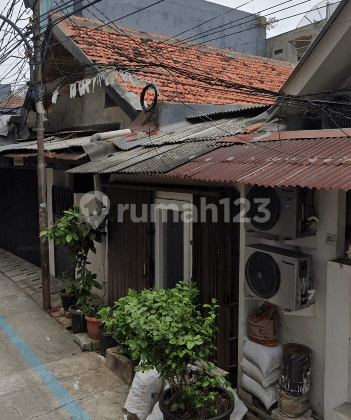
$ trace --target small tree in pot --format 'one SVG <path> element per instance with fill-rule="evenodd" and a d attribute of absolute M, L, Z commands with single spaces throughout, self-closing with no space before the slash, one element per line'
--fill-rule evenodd
<path fill-rule="evenodd" d="M 98 339 L 98 334 L 97 329 L 102 320 L 95 318 L 101 307 L 93 304 L 93 301 L 101 298 L 92 292 L 92 288 L 102 289 L 101 284 L 96 281 L 96 274 L 94 274 L 86 267 L 90 264 L 88 261 L 88 255 L 89 251 L 96 253 L 94 242 L 102 243 L 102 236 L 106 235 L 105 231 L 107 218 L 97 227 L 92 226 L 86 219 L 83 214 L 80 206 L 75 206 L 70 210 L 64 211 L 64 216 L 57 221 L 52 223 L 51 227 L 40 233 L 40 236 L 45 235 L 50 239 L 54 239 L 57 245 L 61 244 L 69 247 L 69 258 L 71 263 L 77 270 L 79 277 L 75 285 L 75 289 L 78 299 L 75 309 L 71 307 L 72 317 L 77 315 L 80 319 L 78 325 L 82 325 L 82 330 L 84 323 L 81 322 L 82 314 L 87 316 L 88 321 L 88 333 L 89 331 L 89 323 L 94 326 L 94 332 L 91 333 L 91 338 Z M 74 329 L 74 333 L 84 331 L 78 331 Z"/>
<path fill-rule="evenodd" d="M 218 307 L 214 298 L 211 305 L 204 305 L 208 310 L 207 318 L 202 316 L 196 303 L 199 292 L 194 285 L 180 282 L 175 288 L 166 290 L 160 289 L 143 290 L 139 295 L 136 291 L 129 290 L 128 295 L 117 302 L 113 312 L 114 322 L 114 336 L 116 340 L 127 346 L 133 359 L 142 359 L 141 364 L 135 368 L 136 372 L 155 369 L 170 383 L 170 388 L 163 393 L 160 400 L 160 407 L 165 419 L 227 419 L 234 408 L 234 396 L 221 387 L 223 381 L 217 376 L 212 377 L 208 374 L 214 366 L 203 361 L 212 356 L 215 347 L 213 343 L 215 334 L 218 330 L 215 326 L 216 311 Z M 203 364 L 203 369 L 194 371 L 195 367 L 199 362 Z M 223 382 L 228 386 L 230 382 Z"/>
<path fill-rule="evenodd" d="M 111 307 L 107 306 L 101 308 L 97 316 L 102 319 L 102 321 L 99 327 L 99 349 L 101 353 L 105 358 L 106 354 L 106 350 L 112 347 L 116 347 L 118 344 L 113 337 L 112 333 L 113 329 L 114 321 L 112 317 L 112 312 Z"/>

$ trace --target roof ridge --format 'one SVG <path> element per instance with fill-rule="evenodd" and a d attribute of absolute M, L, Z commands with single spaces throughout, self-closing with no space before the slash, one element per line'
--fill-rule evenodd
<path fill-rule="evenodd" d="M 178 46 L 190 48 L 206 49 L 213 53 L 229 55 L 233 58 L 254 59 L 257 61 L 262 61 L 268 63 L 284 65 L 292 68 L 296 66 L 292 63 L 273 59 L 266 57 L 234 51 L 205 44 L 190 41 L 177 38 L 134 29 L 103 22 L 96 19 L 92 19 L 76 16 L 71 16 L 70 19 L 93 24 L 102 24 L 105 26 L 95 28 L 98 30 L 105 30 L 108 28 L 118 28 L 130 32 L 136 36 L 144 35 L 158 42 L 166 42 L 173 45 L 173 41 L 179 41 Z M 53 13 L 52 16 L 58 16 L 62 17 L 64 15 Z M 73 24 L 63 21 L 59 23 L 63 23 Z"/>

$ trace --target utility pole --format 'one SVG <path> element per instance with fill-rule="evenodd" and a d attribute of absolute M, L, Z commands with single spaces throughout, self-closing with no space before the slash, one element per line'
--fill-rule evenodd
<path fill-rule="evenodd" d="M 40 15 L 39 0 L 35 2 L 31 1 L 30 4 L 25 0 L 26 7 L 33 6 L 34 22 L 34 53 L 35 71 L 33 74 L 33 68 L 32 49 L 25 35 L 18 26 L 4 15 L 0 15 L 0 19 L 11 25 L 21 37 L 27 49 L 30 59 L 30 90 L 35 85 L 34 91 L 36 92 L 37 99 L 36 103 L 37 115 L 37 133 L 38 165 L 37 169 L 38 177 L 39 218 L 39 227 L 40 231 L 46 230 L 47 224 L 46 181 L 46 172 L 44 154 L 44 110 L 40 95 L 40 89 L 42 81 L 41 68 Z M 45 311 L 51 310 L 50 282 L 49 261 L 49 253 L 48 240 L 44 235 L 40 239 L 41 257 L 42 279 L 43 307 Z"/>
<path fill-rule="evenodd" d="M 35 84 L 37 120 L 37 165 L 38 187 L 39 211 L 39 231 L 42 232 L 47 228 L 47 197 L 46 170 L 44 152 L 44 109 L 41 96 L 42 75 L 41 68 L 41 51 L 40 28 L 40 11 L 39 0 L 34 2 L 33 15 L 34 54 L 35 72 Z M 40 236 L 42 283 L 43 311 L 47 311 L 51 309 L 50 281 L 49 260 L 49 244 L 46 236 Z"/>

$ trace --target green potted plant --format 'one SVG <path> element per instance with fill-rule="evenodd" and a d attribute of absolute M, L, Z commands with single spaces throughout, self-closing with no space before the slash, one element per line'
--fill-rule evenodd
<path fill-rule="evenodd" d="M 74 280 L 70 277 L 69 277 L 67 272 L 63 272 L 60 279 L 64 285 L 66 287 L 60 291 L 59 294 L 61 298 L 61 301 L 63 309 L 67 312 L 70 306 L 75 305 L 77 301 L 78 297 L 77 296 L 77 287 Z"/>
<path fill-rule="evenodd" d="M 106 358 L 106 350 L 109 348 L 116 347 L 118 344 L 112 335 L 113 325 L 114 322 L 112 316 L 112 311 L 110 307 L 106 306 L 107 307 L 102 307 L 97 315 L 102 320 L 99 329 L 99 349 L 102 355 Z"/>
<path fill-rule="evenodd" d="M 100 309 L 100 305 L 93 309 L 93 301 L 101 298 L 92 292 L 92 288 L 102 289 L 101 284 L 96 281 L 96 274 L 94 274 L 86 267 L 89 265 L 88 258 L 89 251 L 96 253 L 94 242 L 102 242 L 102 237 L 106 234 L 105 230 L 107 221 L 106 219 L 97 227 L 92 226 L 86 219 L 83 214 L 80 206 L 75 206 L 71 209 L 64 212 L 64 216 L 55 222 L 52 222 L 51 227 L 40 233 L 40 236 L 45 235 L 50 239 L 54 239 L 56 244 L 61 244 L 69 247 L 69 257 L 70 261 L 77 271 L 78 278 L 75 286 L 75 290 L 78 295 L 78 299 L 75 305 L 68 308 L 72 315 L 72 329 L 74 334 L 87 331 L 84 316 L 87 315 L 90 319 L 94 317 Z"/>
<path fill-rule="evenodd" d="M 218 376 L 211 376 L 212 364 L 204 361 L 211 357 L 215 348 L 213 343 L 217 329 L 215 323 L 217 304 L 214 298 L 211 303 L 203 306 L 209 310 L 207 316 L 202 316 L 196 303 L 199 292 L 195 285 L 179 282 L 174 289 L 165 290 L 156 288 L 144 290 L 140 294 L 130 289 L 127 295 L 118 301 L 113 312 L 114 326 L 113 324 L 114 337 L 128 348 L 133 359 L 141 359 L 140 365 L 135 368 L 136 372 L 156 369 L 169 383 L 170 387 L 164 391 L 160 398 L 160 407 L 165 420 L 192 419 L 209 419 L 224 420 L 229 419 L 230 415 L 234 408 L 234 395 L 225 388 L 231 384 Z M 204 368 L 195 370 L 200 362 Z"/>
<path fill-rule="evenodd" d="M 81 303 L 80 307 L 85 317 L 87 324 L 88 337 L 94 340 L 99 340 L 99 331 L 98 329 L 102 321 L 102 320 L 98 315 L 101 308 L 101 305 L 97 304 L 93 304 L 92 302 L 84 302 L 86 303 Z"/>

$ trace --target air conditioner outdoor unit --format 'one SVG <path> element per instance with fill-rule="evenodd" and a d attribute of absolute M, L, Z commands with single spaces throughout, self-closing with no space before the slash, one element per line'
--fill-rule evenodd
<path fill-rule="evenodd" d="M 246 245 L 245 256 L 245 279 L 246 277 L 244 292 L 246 299 L 262 300 L 266 300 L 283 308 L 283 310 L 294 311 L 309 307 L 314 294 L 314 290 L 312 290 L 312 279 L 311 266 L 312 258 L 310 255 L 284 249 L 263 244 Z"/>
<path fill-rule="evenodd" d="M 313 216 L 313 190 L 307 188 L 293 187 L 283 187 L 275 188 L 259 186 L 254 186 L 246 188 L 246 215 L 249 220 L 245 225 L 246 231 L 264 232 L 288 239 L 292 239 L 307 236 L 313 234 L 310 229 L 311 216 Z"/>

